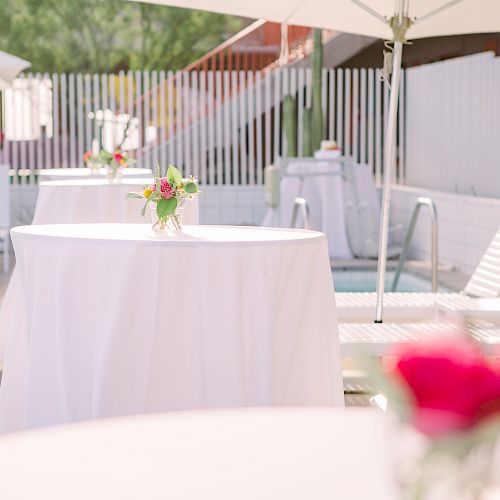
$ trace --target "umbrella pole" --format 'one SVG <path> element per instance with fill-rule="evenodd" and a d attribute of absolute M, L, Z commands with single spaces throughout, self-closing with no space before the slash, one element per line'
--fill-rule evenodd
<path fill-rule="evenodd" d="M 380 229 L 378 260 L 377 283 L 377 291 L 376 314 L 375 323 L 382 323 L 383 317 L 383 299 L 385 280 L 387 256 L 388 244 L 388 238 L 391 192 L 391 185 L 394 173 L 394 169 L 396 156 L 396 131 L 399 91 L 400 87 L 401 65 L 403 46 L 402 41 L 395 41 L 394 46 L 390 99 L 388 115 L 388 122 L 386 130 L 386 141 L 384 151 L 384 174 Z"/>

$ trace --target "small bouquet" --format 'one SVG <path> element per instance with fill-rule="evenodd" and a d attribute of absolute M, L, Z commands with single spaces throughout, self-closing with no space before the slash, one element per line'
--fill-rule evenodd
<path fill-rule="evenodd" d="M 136 161 L 126 153 L 118 149 L 112 153 L 104 149 L 100 151 L 98 156 L 100 163 L 104 165 L 107 169 L 107 175 L 109 180 L 115 180 L 121 177 L 122 168 L 126 168 L 130 164 Z"/>
<path fill-rule="evenodd" d="M 389 405 L 396 409 L 403 421 L 412 425 L 425 437 L 424 453 L 402 480 L 411 499 L 460 500 L 478 500 L 489 485 L 493 454 L 500 431 L 500 369 L 486 359 L 474 341 L 468 335 L 447 337 L 406 345 L 393 352 L 392 362 L 381 381 L 385 385 L 384 392 L 388 397 Z"/>
<path fill-rule="evenodd" d="M 145 199 L 146 201 L 142 210 L 142 214 L 144 217 L 148 204 L 150 205 L 154 230 L 164 231 L 170 229 L 177 231 L 182 228 L 182 222 L 183 212 L 186 201 L 191 199 L 196 195 L 200 193 L 196 180 L 192 175 L 188 179 L 184 179 L 180 171 L 171 164 L 168 168 L 166 177 L 160 177 L 160 169 L 158 164 L 155 179 L 153 185 L 145 185 L 142 192 L 131 192 L 127 194 L 127 198 L 136 198 Z"/>

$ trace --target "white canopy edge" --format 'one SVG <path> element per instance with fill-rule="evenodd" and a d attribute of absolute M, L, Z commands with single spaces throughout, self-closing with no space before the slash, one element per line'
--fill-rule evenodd
<path fill-rule="evenodd" d="M 349 0 L 196 0 L 138 0 L 147 3 L 160 4 L 227 14 L 290 24 L 323 28 L 386 39 L 392 38 L 392 33 L 389 27 Z M 500 0 L 457 0 L 453 3 L 448 0 L 410 0 L 409 5 L 409 17 L 418 19 L 431 12 L 451 3 L 447 8 L 413 25 L 408 32 L 408 39 L 474 33 L 500 32 Z M 392 17 L 394 10 L 394 0 L 362 0 L 372 9 L 387 18 Z"/>

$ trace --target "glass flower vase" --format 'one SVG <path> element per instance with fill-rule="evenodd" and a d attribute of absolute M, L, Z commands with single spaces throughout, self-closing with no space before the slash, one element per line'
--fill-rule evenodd
<path fill-rule="evenodd" d="M 123 169 L 122 167 L 112 166 L 108 165 L 106 168 L 106 175 L 109 182 L 121 182 L 121 181 L 123 174 Z"/>
<path fill-rule="evenodd" d="M 150 206 L 151 217 L 153 226 L 152 227 L 156 234 L 174 234 L 182 230 L 182 225 L 186 200 L 181 198 L 178 203 L 177 207 L 174 213 L 160 219 L 157 213 L 156 207 L 156 203 L 151 203 Z"/>
<path fill-rule="evenodd" d="M 86 167 L 89 169 L 91 174 L 94 175 L 99 173 L 99 170 L 101 166 L 100 164 L 94 161 L 90 161 L 86 163 Z"/>

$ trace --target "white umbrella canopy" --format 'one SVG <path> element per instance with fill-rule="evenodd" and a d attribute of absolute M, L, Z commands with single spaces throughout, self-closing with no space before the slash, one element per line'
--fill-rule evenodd
<path fill-rule="evenodd" d="M 377 282 L 377 302 L 375 314 L 375 323 L 381 323 L 383 319 L 383 300 L 387 255 L 391 186 L 396 159 L 396 128 L 403 46 L 407 39 L 470 33 L 500 32 L 500 0 L 140 0 L 145 2 L 197 9 L 242 16 L 295 25 L 310 26 L 332 29 L 350 33 L 371 36 L 393 41 L 391 89 L 387 123 L 384 138 L 384 181 L 382 201 Z"/>
<path fill-rule="evenodd" d="M 31 65 L 29 62 L 22 59 L 16 56 L 0 51 L 0 91 L 10 87 L 13 81 L 19 73 Z"/>
<path fill-rule="evenodd" d="M 363 0 L 359 2 L 355 0 L 138 0 L 148 3 L 161 4 L 235 15 L 295 25 L 318 27 L 386 39 L 392 39 L 392 31 L 388 26 L 362 8 L 357 4 L 362 3 L 382 17 L 389 19 L 395 14 L 395 0 Z M 409 17 L 417 22 L 409 29 L 409 39 L 458 34 L 500 31 L 500 0 L 407 0 Z M 433 12 L 431 16 L 425 17 Z"/>

